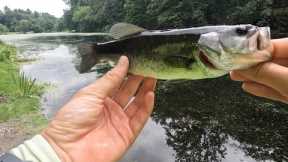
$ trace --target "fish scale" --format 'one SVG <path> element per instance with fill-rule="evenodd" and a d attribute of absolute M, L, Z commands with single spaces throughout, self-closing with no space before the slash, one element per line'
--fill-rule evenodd
<path fill-rule="evenodd" d="M 105 63 L 116 62 L 121 55 L 126 55 L 130 60 L 129 72 L 133 74 L 167 80 L 176 80 L 185 79 L 190 80 L 221 77 L 232 70 L 244 69 L 266 61 L 271 59 L 271 54 L 264 53 L 261 55 L 254 55 L 255 51 L 260 51 L 269 46 L 270 40 L 270 31 L 269 27 L 264 27 L 260 28 L 252 25 L 211 26 L 182 29 L 175 29 L 152 31 L 130 24 L 125 23 L 121 23 L 113 26 L 110 31 L 110 35 L 115 39 L 107 42 L 80 45 L 79 50 L 81 62 L 77 67 L 80 73 L 89 72 L 91 68 L 99 63 Z"/>

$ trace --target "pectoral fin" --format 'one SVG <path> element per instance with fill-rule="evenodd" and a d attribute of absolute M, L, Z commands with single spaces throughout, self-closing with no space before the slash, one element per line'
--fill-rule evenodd
<path fill-rule="evenodd" d="M 110 31 L 110 35 L 115 39 L 121 39 L 129 37 L 140 33 L 146 31 L 146 29 L 140 27 L 132 24 L 124 23 L 119 23 L 114 25 L 113 25 Z"/>
<path fill-rule="evenodd" d="M 177 68 L 191 68 L 191 65 L 196 61 L 192 58 L 186 57 L 184 56 L 173 55 L 166 57 L 164 60 L 166 64 Z"/>

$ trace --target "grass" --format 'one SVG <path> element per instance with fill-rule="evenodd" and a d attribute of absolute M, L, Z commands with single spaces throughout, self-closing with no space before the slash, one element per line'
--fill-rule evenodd
<path fill-rule="evenodd" d="M 21 125 L 25 125 L 26 128 L 31 127 L 31 123 L 34 123 L 32 128 L 36 129 L 43 126 L 47 123 L 46 119 L 42 116 L 39 109 L 40 105 L 40 97 L 43 91 L 44 86 L 37 84 L 36 80 L 32 78 L 27 77 L 24 73 L 19 73 L 19 66 L 16 60 L 16 48 L 12 46 L 0 42 L 0 97 L 3 98 L 0 103 L 0 122 L 5 122 L 11 120 L 20 120 Z M 29 122 L 22 122 L 24 121 L 31 121 Z M 34 126 L 37 125 L 37 127 Z"/>
<path fill-rule="evenodd" d="M 27 76 L 26 76 L 24 72 L 20 72 L 22 73 L 17 73 L 16 75 L 12 75 L 12 78 L 13 82 L 17 88 L 17 92 L 18 92 L 20 96 L 25 97 L 27 97 L 33 95 L 33 88 L 35 87 L 36 79 L 33 79 Z"/>
<path fill-rule="evenodd" d="M 23 115 L 27 115 L 26 114 L 35 112 L 36 113 L 38 112 L 39 102 L 39 98 L 23 97 L 8 97 L 8 98 L 7 102 L 0 104 L 0 122 L 4 122 L 14 118 L 19 118 Z"/>
<path fill-rule="evenodd" d="M 0 62 L 11 62 L 11 63 L 15 61 L 16 57 L 16 48 L 12 46 L 4 44 L 4 43 L 0 41 Z"/>

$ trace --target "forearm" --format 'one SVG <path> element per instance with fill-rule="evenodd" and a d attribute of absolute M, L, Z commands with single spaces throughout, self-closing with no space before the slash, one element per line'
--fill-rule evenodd
<path fill-rule="evenodd" d="M 273 54 L 274 58 L 288 58 L 288 38 L 284 38 L 280 39 L 276 39 L 272 40 L 273 46 L 274 46 L 274 50 Z"/>
<path fill-rule="evenodd" d="M 24 143 L 13 149 L 9 151 L 9 153 L 14 155 L 19 159 L 23 161 L 36 162 L 60 162 L 60 160 L 53 149 L 52 148 L 48 143 L 41 135 L 38 135 L 36 136 L 30 140 L 25 141 Z M 4 159 L 3 162 L 6 162 Z M 8 159 L 7 162 L 10 162 Z"/>

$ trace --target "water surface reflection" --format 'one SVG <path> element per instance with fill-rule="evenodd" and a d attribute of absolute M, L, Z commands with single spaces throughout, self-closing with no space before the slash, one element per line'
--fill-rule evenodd
<path fill-rule="evenodd" d="M 152 117 L 149 121 L 144 130 L 131 149 L 122 160 L 132 162 L 168 162 L 173 161 L 188 162 L 192 161 L 199 162 L 244 162 L 267 161 L 283 162 L 288 160 L 288 109 L 287 105 L 276 103 L 250 96 L 242 92 L 239 83 L 230 81 L 228 77 L 216 79 L 197 81 L 159 82 L 157 92 L 157 104 Z M 89 42 L 98 40 L 103 38 L 95 37 L 69 36 L 53 37 L 45 35 L 45 37 L 30 37 L 26 39 L 17 40 L 17 36 L 11 36 L 5 41 L 16 45 L 20 51 L 20 55 L 37 58 L 36 62 L 23 65 L 22 70 L 27 74 L 43 82 L 52 84 L 54 87 L 44 94 L 42 98 L 43 103 L 42 107 L 43 111 L 48 117 L 52 117 L 63 104 L 80 88 L 94 81 L 99 75 L 98 73 L 80 74 L 74 69 L 74 62 L 78 54 L 77 45 L 82 42 Z"/>
<path fill-rule="evenodd" d="M 176 85 L 172 83 L 161 83 L 158 89 L 158 95 L 157 108 L 152 118 L 164 128 L 166 132 L 167 144 L 176 151 L 176 157 L 177 161 L 211 161 L 216 162 L 224 161 L 231 158 L 235 161 L 266 161 L 288 161 L 288 109 L 287 105 L 272 102 L 247 95 L 241 91 L 239 83 L 231 82 L 227 76 L 219 79 L 196 81 L 187 81 Z"/>

